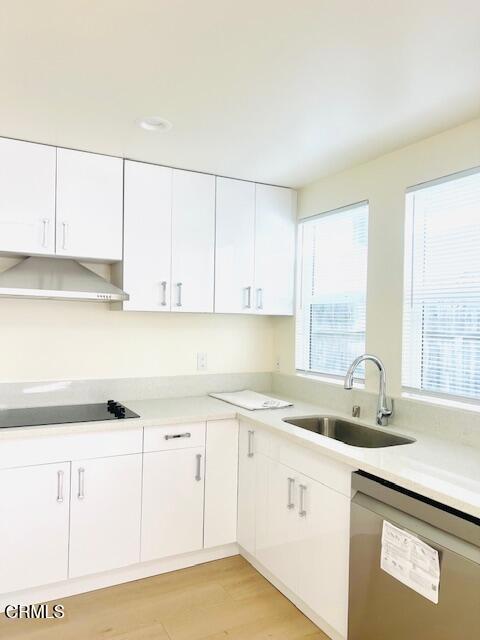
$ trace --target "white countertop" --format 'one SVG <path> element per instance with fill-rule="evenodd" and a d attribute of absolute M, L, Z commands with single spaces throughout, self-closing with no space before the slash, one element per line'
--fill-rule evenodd
<path fill-rule="evenodd" d="M 426 435 L 422 432 L 388 427 L 383 430 L 415 438 L 416 442 L 406 445 L 373 449 L 354 447 L 283 422 L 284 417 L 316 415 L 342 415 L 319 406 L 293 400 L 294 406 L 283 409 L 249 411 L 210 397 L 198 397 L 178 398 L 123 402 L 131 409 L 139 414 L 142 418 L 116 421 L 7 429 L 0 430 L 0 443 L 5 440 L 78 433 L 146 427 L 188 422 L 225 419 L 238 417 L 281 434 L 306 447 L 313 448 L 326 455 L 357 469 L 361 469 L 440 502 L 480 518 L 480 449 L 458 444 L 451 440 Z M 359 420 L 344 416 L 354 422 L 374 427 L 373 421 Z"/>

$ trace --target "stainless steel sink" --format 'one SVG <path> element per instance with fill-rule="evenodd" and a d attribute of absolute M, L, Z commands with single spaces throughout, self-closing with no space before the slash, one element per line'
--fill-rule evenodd
<path fill-rule="evenodd" d="M 413 439 L 382 431 L 372 428 L 353 423 L 337 418 L 329 416 L 310 416 L 308 417 L 286 418 L 282 421 L 319 434 L 345 443 L 352 446 L 367 448 L 379 448 L 407 444 L 415 442 Z"/>

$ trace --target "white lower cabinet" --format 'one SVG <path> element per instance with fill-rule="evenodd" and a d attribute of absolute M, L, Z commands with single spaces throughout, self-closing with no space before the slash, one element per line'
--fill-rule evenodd
<path fill-rule="evenodd" d="M 238 419 L 207 422 L 206 441 L 205 499 L 204 520 L 204 547 L 206 548 L 233 543 L 237 542 L 237 498 L 238 476 Z"/>
<path fill-rule="evenodd" d="M 60 581 L 67 579 L 68 563 L 69 494 L 70 472 L 70 463 L 61 463 L 0 470 L 0 593 L 5 593 Z"/>
<path fill-rule="evenodd" d="M 204 468 L 205 450 L 203 446 L 144 453 L 142 519 L 141 552 L 141 561 L 147 561 L 197 550 L 203 548 L 204 488 Z"/>
<path fill-rule="evenodd" d="M 303 513 L 297 520 L 295 538 L 296 542 L 295 560 L 298 565 L 298 584 L 296 593 L 306 604 L 344 637 L 347 633 L 348 595 L 350 499 L 322 484 L 304 476 L 297 476 L 298 500 L 302 502 L 298 506 L 297 515 Z"/>
<path fill-rule="evenodd" d="M 298 591 L 299 569 L 298 555 L 299 551 L 298 542 L 299 538 L 295 478 L 295 472 L 274 460 L 264 458 L 265 461 L 261 468 L 263 473 L 257 475 L 257 532 L 256 557 L 270 572 L 288 588 L 294 592 Z"/>
<path fill-rule="evenodd" d="M 140 529 L 142 454 L 133 454 L 72 462 L 69 578 L 106 571 L 139 562 L 140 557 Z"/>
<path fill-rule="evenodd" d="M 322 475 L 324 482 L 314 479 L 276 460 L 278 451 L 275 446 L 268 446 L 269 433 L 240 422 L 239 455 L 238 543 L 247 551 L 275 578 L 307 605 L 313 612 L 342 637 L 347 635 L 350 498 L 336 488 L 349 486 L 350 468 L 328 459 L 328 465 L 324 464 L 325 458 L 318 456 L 318 465 L 314 464 L 312 451 L 284 442 L 280 455 L 294 460 L 300 469 L 309 468 L 316 475 Z M 267 454 L 258 452 L 260 441 Z M 328 486 L 329 481 L 335 489 Z"/>
<path fill-rule="evenodd" d="M 108 571 L 119 568 L 237 542 L 268 576 L 328 633 L 345 639 L 347 633 L 349 534 L 351 481 L 348 467 L 256 425 L 234 419 L 147 427 L 143 433 L 143 454 L 141 432 L 108 434 L 77 442 L 76 451 L 85 458 L 93 445 L 107 457 L 43 464 L 0 470 L 0 594 Z M 60 436 L 48 449 L 59 456 L 65 454 Z"/>
<path fill-rule="evenodd" d="M 256 475 L 257 457 L 254 450 L 254 441 L 255 431 L 247 424 L 241 422 L 239 428 L 239 451 L 238 474 L 238 499 L 237 522 L 237 539 L 240 546 L 250 553 L 254 554 L 256 547 L 255 537 L 256 519 L 255 515 L 256 509 Z"/>

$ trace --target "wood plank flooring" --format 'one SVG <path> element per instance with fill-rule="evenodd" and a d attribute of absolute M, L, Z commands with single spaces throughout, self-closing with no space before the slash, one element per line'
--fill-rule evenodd
<path fill-rule="evenodd" d="M 10 620 L 0 615 L 0 638 L 8 640 L 329 640 L 326 636 L 291 603 L 266 580 L 241 556 L 228 558 L 165 574 L 59 600 L 65 606 L 65 618 L 58 620 Z"/>

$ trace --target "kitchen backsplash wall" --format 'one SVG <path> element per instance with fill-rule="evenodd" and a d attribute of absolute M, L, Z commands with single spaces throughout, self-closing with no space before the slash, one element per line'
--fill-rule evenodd
<path fill-rule="evenodd" d="M 119 401 L 199 396 L 213 392 L 230 391 L 249 388 L 259 392 L 270 392 L 272 388 L 272 374 L 268 372 L 250 373 L 230 373 L 194 375 L 127 378 L 96 379 L 31 382 L 0 383 L 0 409 L 7 408 L 41 406 L 60 404 L 74 404 L 104 402 L 107 398 Z"/>
<path fill-rule="evenodd" d="M 0 383 L 5 382 L 111 378 L 178 376 L 215 373 L 265 372 L 273 370 L 273 331 L 271 317 L 230 315 L 126 312 L 110 310 L 108 304 L 34 300 L 0 299 Z M 197 356 L 199 352 L 207 354 L 207 371 L 197 371 Z M 95 264 L 95 271 L 108 276 L 109 266 Z M 0 264 L 2 270 L 14 261 L 2 258 Z"/>

